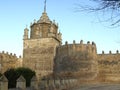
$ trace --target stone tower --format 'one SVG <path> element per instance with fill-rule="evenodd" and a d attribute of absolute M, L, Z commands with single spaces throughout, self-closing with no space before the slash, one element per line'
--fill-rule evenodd
<path fill-rule="evenodd" d="M 53 61 L 56 54 L 56 47 L 60 45 L 61 45 L 61 34 L 62 33 L 58 32 L 58 24 L 56 24 L 55 20 L 51 21 L 47 15 L 46 10 L 46 6 L 43 13 L 42 14 L 42 15 L 38 21 L 35 20 L 33 24 L 31 24 L 30 29 L 31 29 L 30 32 L 30 38 L 29 35 L 29 31 L 26 27 L 24 30 L 23 43 L 23 66 L 26 67 L 30 68 L 36 72 L 37 78 L 39 78 L 45 75 L 51 74 L 53 71 Z"/>

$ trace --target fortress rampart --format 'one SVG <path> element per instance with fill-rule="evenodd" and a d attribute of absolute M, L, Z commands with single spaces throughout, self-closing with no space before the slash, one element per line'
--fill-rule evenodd
<path fill-rule="evenodd" d="M 102 53 L 103 54 L 99 54 L 97 55 L 98 65 L 99 71 L 99 75 L 98 75 L 101 82 L 118 82 L 116 83 L 120 82 L 120 76 L 119 78 L 120 74 L 120 54 L 118 50 L 117 49 L 116 53 L 112 53 L 110 50 L 109 53 L 105 54 L 103 50 Z"/>
<path fill-rule="evenodd" d="M 10 53 L 3 51 L 1 52 L 0 53 L 0 72 L 3 73 L 8 69 L 11 68 L 21 67 L 22 65 L 22 59 L 20 55 L 19 58 L 15 55 L 17 54 Z"/>

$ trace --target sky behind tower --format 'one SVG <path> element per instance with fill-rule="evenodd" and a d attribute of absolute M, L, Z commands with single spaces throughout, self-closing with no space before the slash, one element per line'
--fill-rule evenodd
<path fill-rule="evenodd" d="M 63 45 L 65 41 L 68 41 L 68 43 L 73 43 L 73 40 L 76 40 L 76 43 L 79 43 L 81 39 L 82 40 L 83 40 L 85 44 L 88 41 L 92 42 L 93 41 L 96 43 L 97 47 L 97 52 L 100 53 L 101 53 L 103 49 L 107 54 L 109 51 L 110 50 L 115 53 L 117 51 L 115 50 L 120 50 L 119 48 L 120 46 L 120 32 L 119 28 L 109 28 L 105 26 L 108 26 L 99 22 L 96 14 L 79 12 L 75 12 L 76 9 L 75 8 L 77 3 L 87 3 L 87 1 L 85 0 L 47 0 L 46 7 L 46 11 L 48 15 L 51 20 L 55 20 L 59 25 L 59 30 L 62 34 L 62 38 L 63 42 L 62 41 Z M 7 51 L 10 53 L 15 53 L 18 55 L 16 56 L 22 55 L 23 47 L 23 40 L 24 28 L 28 27 L 30 32 L 30 28 L 29 27 L 31 22 L 34 22 L 34 19 L 38 20 L 42 14 L 42 13 L 44 10 L 44 0 L 1 0 L 0 3 L 0 50 L 2 53 L 3 49 L 6 53 Z"/>

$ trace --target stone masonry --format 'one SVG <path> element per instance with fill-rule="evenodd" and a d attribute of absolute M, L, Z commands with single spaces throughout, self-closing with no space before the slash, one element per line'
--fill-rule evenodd
<path fill-rule="evenodd" d="M 14 54 L 2 51 L 0 54 L 0 73 L 4 73 L 7 69 L 19 67 L 22 67 L 22 59 L 20 55 L 19 58 L 15 55 L 17 54 Z"/>

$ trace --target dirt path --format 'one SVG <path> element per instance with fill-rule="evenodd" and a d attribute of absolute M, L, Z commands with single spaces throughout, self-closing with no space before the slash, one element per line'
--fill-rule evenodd
<path fill-rule="evenodd" d="M 104 84 L 100 85 L 87 85 L 81 86 L 78 88 L 74 90 L 120 90 L 120 84 Z"/>

